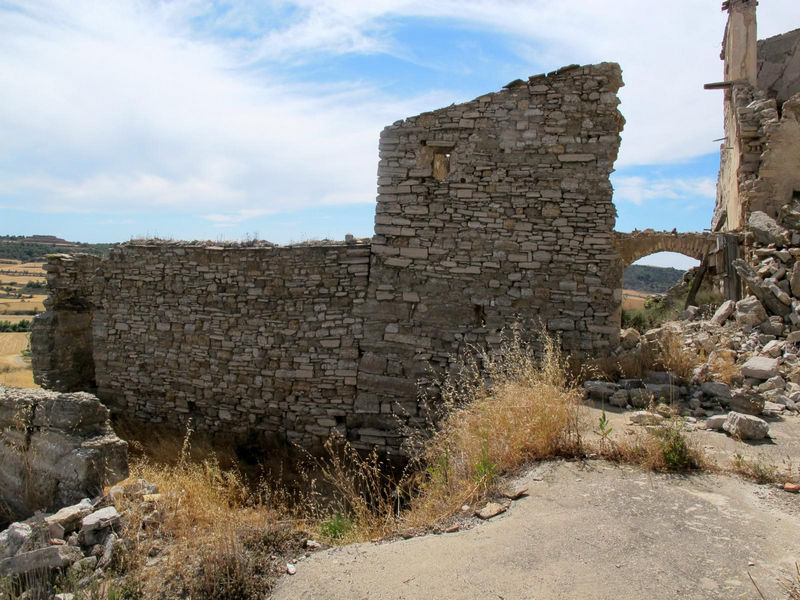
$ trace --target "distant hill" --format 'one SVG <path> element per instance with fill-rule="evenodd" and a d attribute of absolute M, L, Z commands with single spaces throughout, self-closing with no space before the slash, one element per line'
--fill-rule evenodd
<path fill-rule="evenodd" d="M 632 265 L 624 270 L 623 283 L 623 289 L 652 293 L 664 293 L 680 281 L 685 272 L 675 268 L 638 265 Z"/>
<path fill-rule="evenodd" d="M 0 236 L 0 259 L 12 259 L 27 262 L 42 260 L 47 254 L 58 253 L 85 253 L 100 256 L 106 255 L 113 244 L 94 244 L 70 242 L 54 236 L 40 235 L 33 236 Z"/>

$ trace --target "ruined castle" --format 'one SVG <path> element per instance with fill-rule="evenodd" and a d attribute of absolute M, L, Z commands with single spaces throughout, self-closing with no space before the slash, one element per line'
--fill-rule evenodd
<path fill-rule="evenodd" d="M 357 447 L 397 452 L 402 440 L 398 420 L 413 425 L 422 419 L 418 396 L 431 370 L 445 372 L 466 346 L 497 347 L 502 329 L 514 321 L 537 322 L 559 337 L 565 351 L 588 354 L 606 353 L 618 345 L 622 269 L 634 260 L 662 249 L 687 253 L 721 274 L 740 253 L 738 234 L 750 210 L 798 193 L 800 170 L 786 177 L 784 143 L 800 153 L 795 95 L 777 109 L 781 97 L 800 91 L 776 75 L 780 61 L 774 37 L 755 50 L 755 0 L 732 0 L 723 7 L 730 12 L 725 51 L 726 134 L 715 223 L 718 233 L 678 234 L 659 232 L 616 233 L 610 178 L 624 120 L 617 109 L 621 72 L 615 63 L 575 66 L 509 83 L 500 91 L 386 126 L 380 137 L 375 233 L 372 239 L 279 247 L 264 243 L 219 246 L 208 243 L 136 241 L 113 248 L 108 260 L 85 256 L 51 256 L 47 267 L 50 295 L 46 312 L 35 319 L 32 341 L 36 382 L 59 391 L 92 390 L 114 411 L 142 421 L 181 426 L 190 418 L 196 430 L 237 435 L 275 435 L 309 448 L 338 430 Z M 727 292 L 736 295 L 740 286 L 729 274 Z M 748 76 L 732 69 L 734 55 Z M 750 49 L 738 59 L 742 43 Z M 753 107 L 754 97 L 767 108 Z"/>

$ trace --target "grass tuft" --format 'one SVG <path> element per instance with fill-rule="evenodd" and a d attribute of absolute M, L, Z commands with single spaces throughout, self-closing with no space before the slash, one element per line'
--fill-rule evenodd
<path fill-rule="evenodd" d="M 528 462 L 562 456 L 574 456 L 581 453 L 583 424 L 581 402 L 582 392 L 570 382 L 567 362 L 562 355 L 557 340 L 544 334 L 539 339 L 540 351 L 535 351 L 532 343 L 525 341 L 519 329 L 514 327 L 505 337 L 497 352 L 475 351 L 467 354 L 450 375 L 440 382 L 442 417 L 417 448 L 418 472 L 424 475 L 404 519 L 409 525 L 416 526 L 434 522 L 457 512 L 463 504 L 473 503 L 493 491 L 500 475 L 512 472 Z"/>
<path fill-rule="evenodd" d="M 598 448 L 598 454 L 606 458 L 640 466 L 650 470 L 661 472 L 682 472 L 705 468 L 707 462 L 700 448 L 686 436 L 683 419 L 671 418 L 661 424 L 644 428 L 644 430 L 622 438 L 604 439 Z"/>

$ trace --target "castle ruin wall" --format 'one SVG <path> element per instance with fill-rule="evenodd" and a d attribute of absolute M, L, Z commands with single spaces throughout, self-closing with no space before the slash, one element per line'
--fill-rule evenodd
<path fill-rule="evenodd" d="M 507 85 L 502 91 L 392 124 L 381 134 L 375 235 L 370 243 L 272 247 L 225 247 L 185 243 L 130 243 L 113 248 L 109 259 L 53 256 L 47 267 L 52 300 L 47 313 L 33 322 L 36 381 L 62 391 L 93 390 L 115 412 L 142 421 L 182 426 L 189 417 L 197 430 L 237 435 L 274 434 L 308 447 L 319 443 L 338 430 L 358 447 L 397 451 L 402 440 L 399 422 L 422 418 L 417 393 L 430 368 L 445 370 L 466 347 L 499 345 L 501 329 L 515 322 L 540 323 L 561 339 L 564 350 L 596 354 L 617 344 L 622 263 L 612 243 L 615 214 L 609 177 L 618 151 L 623 120 L 617 108 L 621 74 L 618 64 L 605 63 L 586 67 L 575 66 Z M 68 356 L 91 357 L 88 367 L 74 374 Z"/>

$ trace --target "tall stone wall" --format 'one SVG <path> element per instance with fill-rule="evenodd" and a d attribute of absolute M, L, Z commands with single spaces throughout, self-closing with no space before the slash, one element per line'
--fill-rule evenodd
<path fill-rule="evenodd" d="M 498 345 L 502 328 L 517 320 L 538 321 L 561 339 L 566 351 L 601 352 L 617 340 L 619 325 L 621 266 L 611 241 L 615 218 L 609 175 L 618 151 L 622 123 L 616 92 L 622 84 L 619 66 L 613 63 L 587 67 L 569 67 L 553 73 L 511 83 L 499 92 L 395 123 L 380 135 L 379 191 L 368 298 L 364 306 L 365 324 L 364 355 L 359 372 L 359 411 L 371 410 L 375 423 L 388 429 L 393 413 L 416 415 L 413 390 L 431 366 L 445 369 L 467 345 Z"/>
<path fill-rule="evenodd" d="M 800 178 L 797 167 L 800 157 L 800 125 L 797 114 L 800 103 L 800 29 L 756 42 L 756 2 L 752 0 L 729 0 L 722 5 L 729 14 L 723 46 L 725 82 L 724 115 L 725 141 L 721 148 L 721 159 L 712 229 L 744 230 L 751 212 L 762 211 L 776 219 L 782 207 L 794 201 L 800 202 Z"/>
<path fill-rule="evenodd" d="M 418 418 L 417 385 L 430 367 L 446 369 L 466 345 L 498 345 L 502 328 L 518 320 L 528 324 L 538 322 L 562 339 L 563 349 L 595 354 L 617 343 L 622 262 L 612 245 L 615 214 L 609 177 L 618 150 L 622 125 L 616 92 L 622 84 L 619 65 L 606 63 L 594 66 L 573 67 L 509 84 L 502 91 L 395 123 L 381 134 L 377 209 L 373 242 L 295 247 L 224 247 L 184 243 L 129 243 L 113 249 L 108 260 L 52 256 L 47 276 L 54 299 L 48 313 L 83 310 L 85 316 L 71 328 L 47 314 L 34 322 L 36 380 L 60 390 L 93 389 L 112 410 L 145 421 L 182 425 L 190 416 L 197 429 L 228 434 L 272 433 L 309 447 L 340 430 L 357 446 L 396 451 L 402 439 L 398 421 Z M 67 381 L 71 367 L 57 341 L 70 336 L 70 354 L 91 357 L 91 367 Z"/>

